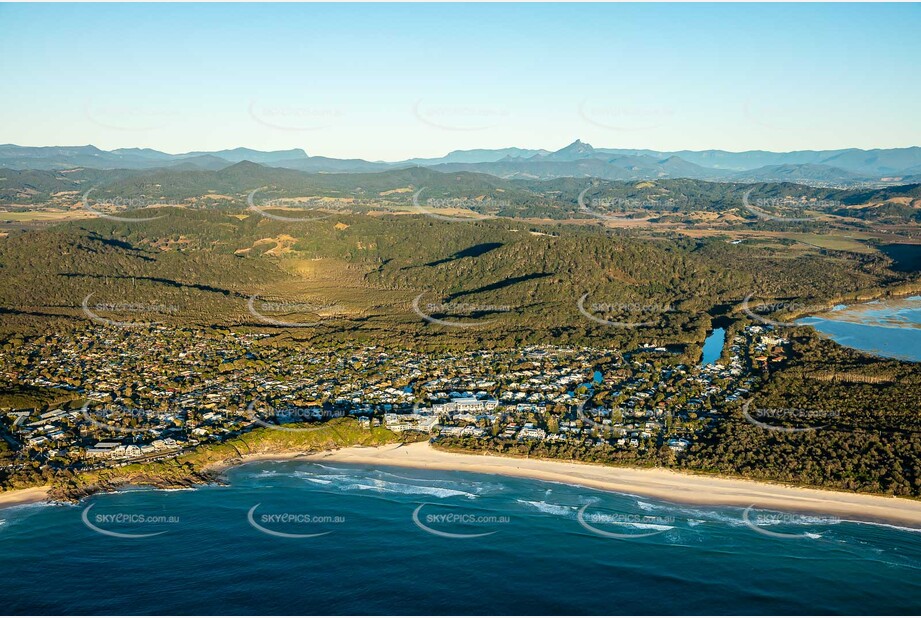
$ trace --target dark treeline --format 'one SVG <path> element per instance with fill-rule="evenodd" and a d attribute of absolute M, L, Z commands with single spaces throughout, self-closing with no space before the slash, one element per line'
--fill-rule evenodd
<path fill-rule="evenodd" d="M 788 410 L 784 419 L 767 419 L 768 424 L 786 427 L 817 427 L 814 431 L 788 432 L 762 428 L 748 421 L 738 405 L 727 411 L 726 418 L 693 447 L 683 465 L 698 470 L 741 475 L 752 478 L 869 492 L 916 496 L 921 495 L 921 372 L 916 364 L 867 356 L 802 331 L 793 341 L 795 355 L 789 366 L 770 375 L 764 386 L 754 397 L 748 409 L 749 416 L 758 421 L 757 410 Z"/>

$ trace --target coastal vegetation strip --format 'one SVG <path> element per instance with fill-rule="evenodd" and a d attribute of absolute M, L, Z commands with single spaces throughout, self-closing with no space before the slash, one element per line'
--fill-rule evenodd
<path fill-rule="evenodd" d="M 220 443 L 201 446 L 173 458 L 147 463 L 136 463 L 117 468 L 66 473 L 55 479 L 47 493 L 48 498 L 61 501 L 76 501 L 95 493 L 109 491 L 128 485 L 140 485 L 161 488 L 179 488 L 218 482 L 221 469 L 255 458 L 270 458 L 274 456 L 289 456 L 345 447 L 376 446 L 401 442 L 400 436 L 382 427 L 362 427 L 356 419 L 341 418 L 313 427 L 292 425 L 286 428 L 294 431 L 263 427 Z"/>

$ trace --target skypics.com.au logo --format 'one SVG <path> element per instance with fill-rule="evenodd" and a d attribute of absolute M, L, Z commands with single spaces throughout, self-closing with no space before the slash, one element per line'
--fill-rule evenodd
<path fill-rule="evenodd" d="M 675 117 L 675 110 L 671 107 L 658 104 L 645 104 L 638 101 L 614 100 L 605 100 L 590 97 L 582 100 L 577 107 L 577 113 L 582 120 L 592 125 L 609 130 L 622 132 L 647 131 L 663 127 L 673 121 Z"/>
<path fill-rule="evenodd" d="M 97 189 L 95 187 L 86 191 L 82 198 L 82 207 L 89 212 L 99 217 L 114 221 L 132 223 L 146 222 L 159 219 L 166 215 L 161 215 L 150 217 L 130 217 L 113 214 L 113 212 L 123 212 L 150 208 L 155 206 L 159 207 L 166 206 L 183 206 L 183 204 L 169 203 L 158 199 L 134 197 L 130 198 L 116 197 L 91 200 L 89 195 Z"/>
<path fill-rule="evenodd" d="M 304 407 L 288 406 L 277 408 L 261 403 L 256 399 L 246 406 L 244 415 L 247 420 L 259 426 L 275 430 L 291 432 L 313 432 L 323 430 L 324 426 L 316 426 L 302 427 L 285 425 L 297 425 L 307 423 L 315 423 L 324 419 L 324 413 L 321 407 Z"/>
<path fill-rule="evenodd" d="M 298 102 L 271 102 L 255 99 L 249 102 L 248 111 L 251 118 L 258 123 L 266 127 L 282 131 L 297 132 L 318 131 L 342 124 L 343 120 L 346 116 L 345 110 L 340 105 L 314 104 L 305 104 Z"/>
<path fill-rule="evenodd" d="M 96 292 L 88 294 L 82 301 L 81 306 L 84 314 L 95 323 L 118 328 L 140 328 L 153 326 L 159 322 L 115 319 L 104 317 L 99 313 L 117 314 L 121 316 L 126 314 L 135 315 L 153 314 L 174 315 L 178 313 L 178 307 L 158 304 L 132 302 L 128 303 L 97 303 L 90 306 L 90 301 Z"/>
<path fill-rule="evenodd" d="M 463 222 L 480 221 L 495 218 L 494 215 L 487 214 L 483 211 L 497 211 L 509 207 L 509 202 L 505 200 L 498 200 L 484 196 L 475 198 L 464 197 L 456 198 L 433 198 L 425 200 L 424 206 L 421 200 L 421 196 L 426 187 L 422 187 L 412 196 L 412 204 L 415 210 L 419 213 L 438 220 L 456 222 Z M 437 210 L 445 210 L 470 212 L 470 216 L 457 216 L 434 212 Z"/>
<path fill-rule="evenodd" d="M 577 197 L 578 211 L 604 221 L 619 222 L 629 221 L 628 216 L 637 213 L 660 212 L 677 212 L 687 207 L 690 202 L 686 196 L 680 195 L 676 197 L 669 195 L 661 195 L 653 197 L 630 197 L 620 196 L 608 197 L 600 196 L 588 197 L 588 192 L 594 190 L 605 190 L 602 186 L 592 184 L 582 190 Z"/>
<path fill-rule="evenodd" d="M 664 313 L 674 312 L 673 304 L 642 301 L 608 303 L 602 302 L 593 302 L 587 309 L 586 302 L 590 293 L 585 293 L 575 302 L 581 315 L 594 322 L 607 326 L 630 329 L 634 328 L 654 326 L 658 323 L 658 319 L 645 319 L 648 318 L 660 318 Z M 622 316 L 629 319 L 609 320 L 598 315 L 613 315 Z"/>
<path fill-rule="evenodd" d="M 346 518 L 342 515 L 320 515 L 298 512 L 284 512 L 256 514 L 257 509 L 261 506 L 260 502 L 249 509 L 247 513 L 247 521 L 251 527 L 263 534 L 279 538 L 294 539 L 304 539 L 321 537 L 333 533 L 334 529 L 322 529 L 345 524 Z"/>
<path fill-rule="evenodd" d="M 586 530 L 597 536 L 614 539 L 635 539 L 649 537 L 661 534 L 674 528 L 677 520 L 672 516 L 659 516 L 628 513 L 603 513 L 599 512 L 585 513 L 591 505 L 586 503 L 577 512 L 576 518 L 579 524 Z"/>
<path fill-rule="evenodd" d="M 508 516 L 498 515 L 485 515 L 467 511 L 462 511 L 455 509 L 450 511 L 422 514 L 423 509 L 429 504 L 425 503 L 418 506 L 412 513 L 412 521 L 421 530 L 434 536 L 452 539 L 470 539 L 490 536 L 498 532 L 496 526 L 507 524 L 511 521 Z"/>
<path fill-rule="evenodd" d="M 423 310 L 422 299 L 425 293 L 416 296 L 412 303 L 412 309 L 414 313 L 429 323 L 456 328 L 467 328 L 487 325 L 497 320 L 492 319 L 462 322 L 435 317 L 435 315 L 468 315 L 472 317 L 481 314 L 506 313 L 512 311 L 512 307 L 508 305 L 500 305 L 465 303 L 429 303 L 424 305 L 425 310 Z"/>
<path fill-rule="evenodd" d="M 809 222 L 818 220 L 819 216 L 805 216 L 801 215 L 807 208 L 811 210 L 841 206 L 840 202 L 821 200 L 800 200 L 793 198 L 773 198 L 757 199 L 753 205 L 750 197 L 754 189 L 749 189 L 744 193 L 742 198 L 743 206 L 750 212 L 762 219 L 784 222 Z M 778 214 L 791 210 L 799 216 L 789 216 L 785 214 Z"/>
<path fill-rule="evenodd" d="M 776 327 L 794 327 L 797 323 L 773 320 L 764 316 L 775 313 L 785 313 L 795 315 L 817 313 L 825 310 L 824 306 L 810 306 L 798 301 L 777 301 L 766 303 L 762 302 L 752 305 L 752 299 L 755 293 L 749 293 L 742 302 L 741 310 L 749 317 L 761 323 Z"/>
<path fill-rule="evenodd" d="M 799 433 L 815 431 L 827 427 L 831 422 L 839 417 L 840 413 L 834 411 L 791 408 L 750 408 L 751 400 L 744 402 L 741 411 L 744 419 L 751 424 L 765 430 L 786 433 Z M 785 423 L 805 424 L 806 427 L 781 424 Z"/>
<path fill-rule="evenodd" d="M 135 408 L 119 404 L 109 403 L 94 408 L 90 408 L 90 403 L 86 403 L 81 409 L 81 414 L 86 421 L 98 429 L 104 430 L 108 432 L 130 434 L 141 434 L 151 432 L 157 433 L 157 428 L 166 426 L 175 421 L 176 417 L 174 413 Z"/>
<path fill-rule="evenodd" d="M 576 418 L 582 422 L 585 426 L 591 428 L 603 426 L 595 421 L 593 416 L 606 416 L 610 415 L 611 411 L 602 407 L 586 409 L 586 405 L 591 401 L 587 399 L 580 402 L 576 409 Z"/>
<path fill-rule="evenodd" d="M 476 102 L 461 102 L 455 101 L 435 102 L 430 100 L 418 99 L 412 107 L 412 114 L 420 122 L 431 127 L 451 132 L 482 131 L 491 129 L 508 122 L 511 115 L 509 110 Z"/>
<path fill-rule="evenodd" d="M 138 539 L 159 536 L 167 533 L 168 529 L 163 526 L 179 524 L 181 518 L 177 515 L 153 514 L 134 512 L 96 513 L 90 516 L 90 512 L 97 505 L 91 504 L 81 511 L 81 520 L 85 526 L 95 533 L 110 537 L 122 539 Z"/>
<path fill-rule="evenodd" d="M 306 209 L 300 209 L 293 207 L 289 201 L 277 198 L 270 200 L 260 200 L 257 205 L 256 196 L 258 192 L 265 191 L 268 187 L 262 187 L 250 191 L 246 200 L 248 209 L 262 216 L 273 220 L 292 223 L 300 223 L 323 220 L 333 216 L 329 213 L 318 216 L 289 216 L 278 214 L 275 212 L 268 212 L 268 209 L 281 210 L 296 210 L 310 214 L 314 213 L 317 211 Z"/>
<path fill-rule="evenodd" d="M 281 301 L 260 301 L 257 294 L 253 294 L 248 300 L 247 309 L 250 314 L 261 322 L 275 326 L 292 328 L 311 327 L 320 325 L 323 321 L 296 321 L 288 318 L 293 315 L 316 314 L 340 308 L 337 304 L 329 305 Z"/>
<path fill-rule="evenodd" d="M 824 515 L 806 515 L 782 512 L 755 512 L 755 505 L 751 505 L 742 512 L 742 521 L 748 528 L 764 536 L 781 539 L 816 539 L 821 537 L 820 530 L 829 526 L 838 524 L 842 521 L 839 517 Z M 781 532 L 776 529 L 787 530 L 801 529 L 803 532 Z"/>

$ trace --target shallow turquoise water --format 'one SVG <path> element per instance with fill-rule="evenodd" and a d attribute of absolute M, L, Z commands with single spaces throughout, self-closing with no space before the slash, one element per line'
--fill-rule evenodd
<path fill-rule="evenodd" d="M 288 462 L 251 464 L 228 472 L 229 485 L 174 492 L 135 490 L 94 497 L 79 506 L 27 506 L 0 511 L 0 575 L 4 584 L 4 613 L 161 614 L 472 614 L 692 614 L 917 613 L 921 610 L 921 533 L 892 527 L 751 511 L 746 522 L 742 509 L 679 506 L 648 499 L 559 484 L 463 473 Z M 163 533 L 144 537 L 113 537 L 106 532 L 131 535 Z"/>

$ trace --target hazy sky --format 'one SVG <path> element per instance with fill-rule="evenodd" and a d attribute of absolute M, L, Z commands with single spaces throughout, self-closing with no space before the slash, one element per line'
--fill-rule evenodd
<path fill-rule="evenodd" d="M 921 5 L 659 5 L 487 4 L 317 5 L 120 5 L 92 5 L 0 5 L 0 142 L 27 145 L 95 145 L 105 149 L 138 146 L 176 152 L 246 146 L 261 149 L 303 148 L 311 155 L 393 160 L 417 156 L 440 156 L 453 149 L 510 147 L 560 148 L 578 137 L 598 147 L 681 149 L 776 150 L 921 146 Z"/>

